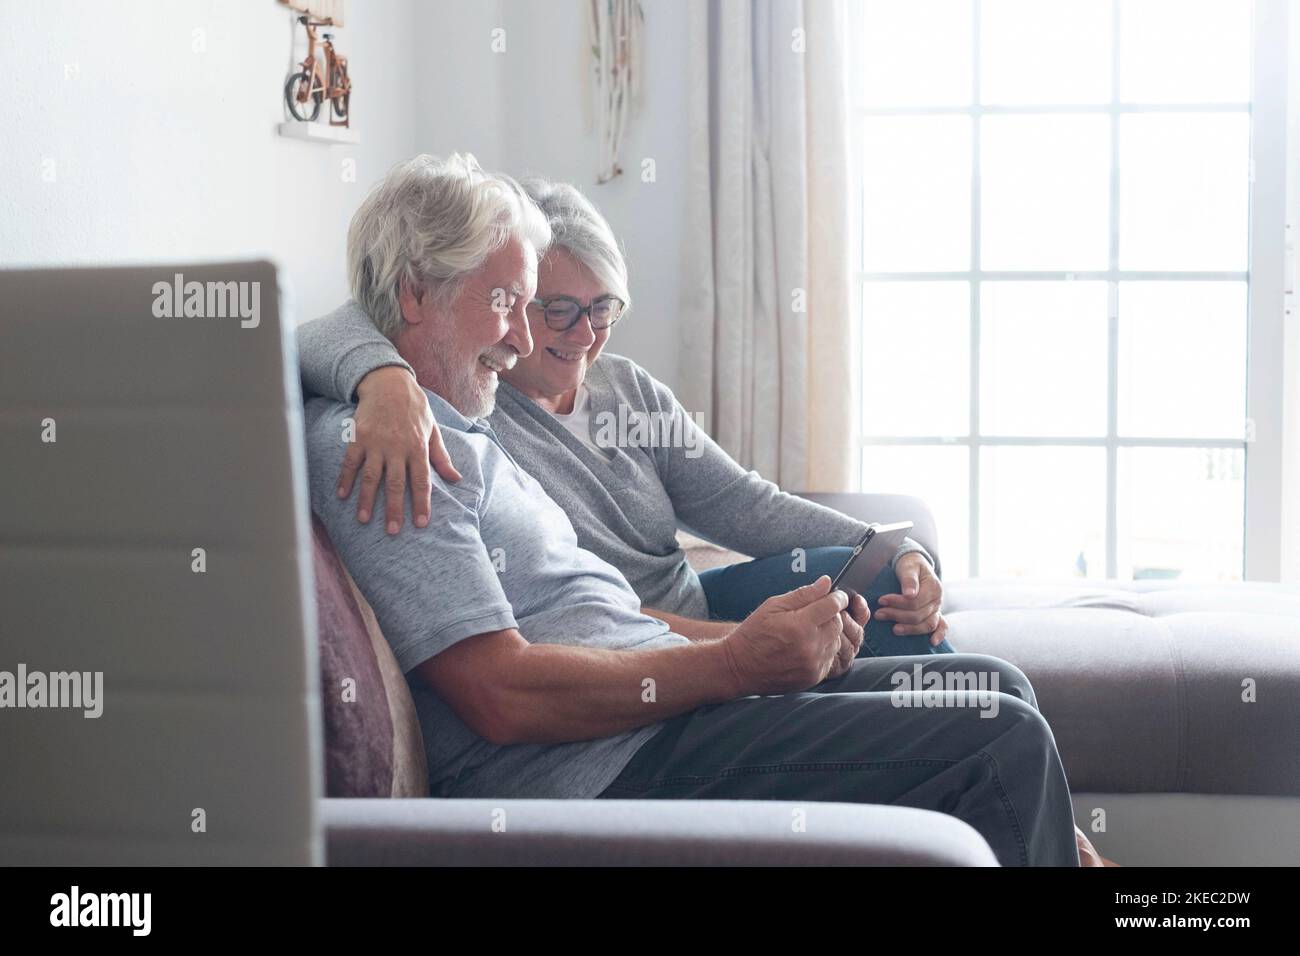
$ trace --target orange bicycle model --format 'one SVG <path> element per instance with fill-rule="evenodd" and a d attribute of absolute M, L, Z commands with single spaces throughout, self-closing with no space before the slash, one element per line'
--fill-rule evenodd
<path fill-rule="evenodd" d="M 318 117 L 324 98 L 329 98 L 331 105 L 331 125 L 348 126 L 351 82 L 347 72 L 347 58 L 336 55 L 332 42 L 333 35 L 327 32 L 322 35 L 323 43 L 324 67 L 316 55 L 317 37 L 315 27 L 333 26 L 333 20 L 312 21 L 308 16 L 301 16 L 297 20 L 305 26 L 308 39 L 308 52 L 301 65 L 301 71 L 289 76 L 284 89 L 285 102 L 294 118 L 301 121 L 313 121 Z"/>

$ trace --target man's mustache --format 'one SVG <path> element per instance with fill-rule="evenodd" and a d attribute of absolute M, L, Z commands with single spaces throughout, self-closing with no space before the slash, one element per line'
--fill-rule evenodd
<path fill-rule="evenodd" d="M 500 366 L 505 370 L 510 370 L 515 366 L 519 354 L 513 349 L 506 347 L 494 347 L 483 352 L 481 356 L 494 364 Z"/>

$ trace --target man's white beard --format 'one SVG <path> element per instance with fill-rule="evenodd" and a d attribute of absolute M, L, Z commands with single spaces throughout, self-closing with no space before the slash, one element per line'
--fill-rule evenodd
<path fill-rule="evenodd" d="M 513 368 L 518 358 L 517 351 L 499 343 L 469 358 L 448 348 L 440 348 L 441 342 L 428 341 L 425 346 L 422 365 L 436 381 L 437 385 L 429 388 L 455 408 L 461 414 L 470 419 L 487 417 L 494 411 L 498 380 L 480 361 L 480 356 L 486 357 L 497 367 L 506 370 Z"/>
<path fill-rule="evenodd" d="M 487 374 L 485 368 L 475 358 L 473 367 L 458 363 L 455 369 L 448 369 L 447 382 L 448 394 L 443 397 L 467 418 L 484 418 L 490 415 L 494 409 L 498 380 L 496 376 Z"/>

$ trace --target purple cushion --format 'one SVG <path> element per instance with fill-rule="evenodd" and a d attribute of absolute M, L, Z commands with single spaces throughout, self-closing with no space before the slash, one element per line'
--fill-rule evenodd
<path fill-rule="evenodd" d="M 409 690 L 372 613 L 336 553 L 321 521 L 313 514 L 312 530 L 321 676 L 322 714 L 325 732 L 326 795 L 330 797 L 393 797 L 428 796 L 428 785 L 424 747 Z"/>

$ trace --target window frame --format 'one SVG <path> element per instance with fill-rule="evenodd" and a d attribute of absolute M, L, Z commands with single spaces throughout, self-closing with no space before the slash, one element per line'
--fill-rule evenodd
<path fill-rule="evenodd" d="M 854 378 L 854 419 L 858 434 L 857 485 L 862 489 L 865 448 L 878 445 L 966 446 L 969 465 L 969 575 L 980 575 L 980 448 L 1018 446 L 1082 446 L 1106 449 L 1106 579 L 1118 577 L 1118 451 L 1125 447 L 1242 448 L 1244 456 L 1243 580 L 1282 581 L 1284 553 L 1296 555 L 1289 572 L 1300 578 L 1300 529 L 1284 525 L 1284 516 L 1300 517 L 1300 493 L 1283 480 L 1286 457 L 1300 458 L 1284 441 L 1284 392 L 1300 392 L 1286 377 L 1300 367 L 1300 355 L 1287 364 L 1287 345 L 1299 350 L 1296 332 L 1286 328 L 1284 300 L 1294 280 L 1294 259 L 1287 246 L 1287 117 L 1288 69 L 1288 0 L 1253 0 L 1251 101 L 1247 103 L 1124 104 L 1119 101 L 1120 56 L 1112 55 L 1111 102 L 1095 105 L 991 106 L 980 104 L 980 0 L 972 0 L 972 103 L 966 106 L 873 108 L 862 103 L 861 57 L 849 56 L 853 201 L 853 357 L 859 367 Z M 1101 271 L 965 271 L 886 273 L 866 271 L 863 262 L 863 119 L 893 115 L 965 115 L 971 119 L 971 263 L 980 261 L 980 118 L 987 115 L 1034 113 L 1108 115 L 1110 120 L 1110 231 L 1108 269 Z M 1120 270 L 1118 259 L 1119 172 L 1119 127 L 1121 115 L 1138 112 L 1247 113 L 1250 125 L 1249 245 L 1246 272 Z M 1144 280 L 1245 281 L 1247 288 L 1246 417 L 1241 438 L 1133 438 L 1118 436 L 1118 368 L 1119 334 L 1117 303 L 1119 282 Z M 1108 284 L 1107 434 L 1103 437 L 1051 436 L 992 436 L 980 434 L 980 283 L 1007 279 L 1032 281 L 1093 280 Z M 863 295 L 867 281 L 968 281 L 970 297 L 970 419 L 966 436 L 868 436 L 861 422 Z M 864 3 L 853 2 L 850 12 L 851 37 L 862 37 L 865 24 Z M 1119 51 L 1121 0 L 1112 0 L 1112 50 Z"/>

